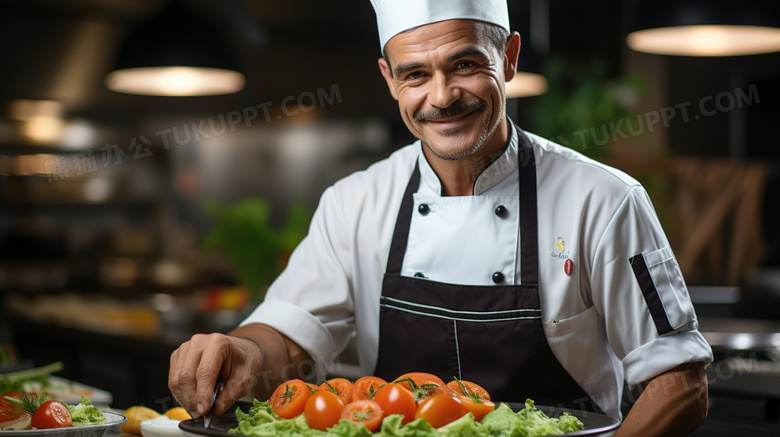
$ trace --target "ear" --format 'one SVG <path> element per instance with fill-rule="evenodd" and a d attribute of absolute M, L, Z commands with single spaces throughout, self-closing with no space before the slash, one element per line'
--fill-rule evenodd
<path fill-rule="evenodd" d="M 394 81 L 390 67 L 384 58 L 379 58 L 378 63 L 381 73 L 385 79 L 392 97 L 396 100 L 398 100 L 395 81 Z"/>
<path fill-rule="evenodd" d="M 521 39 L 518 32 L 513 32 L 508 39 L 504 52 L 504 67 L 505 81 L 508 82 L 514 77 L 517 67 L 521 44 Z"/>

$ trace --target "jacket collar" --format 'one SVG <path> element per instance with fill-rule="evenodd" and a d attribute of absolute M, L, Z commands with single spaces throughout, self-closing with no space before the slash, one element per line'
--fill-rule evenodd
<path fill-rule="evenodd" d="M 473 191 L 475 195 L 479 195 L 496 185 L 515 171 L 518 166 L 518 150 L 519 140 L 518 129 L 508 117 L 511 133 L 508 145 L 501 155 L 481 172 L 477 176 L 475 163 L 471 160 L 466 160 L 464 164 L 464 172 L 471 175 L 475 178 Z M 423 145 L 417 140 L 418 155 L 421 177 L 421 192 L 441 196 L 441 183 L 438 177 L 428 162 L 422 150 Z"/>

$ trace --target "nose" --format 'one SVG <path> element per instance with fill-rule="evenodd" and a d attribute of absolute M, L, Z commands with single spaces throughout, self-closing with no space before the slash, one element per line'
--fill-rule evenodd
<path fill-rule="evenodd" d="M 428 102 L 432 105 L 441 108 L 447 108 L 454 102 L 461 98 L 461 90 L 447 75 L 441 72 L 436 72 L 429 82 L 430 89 L 428 95 Z"/>

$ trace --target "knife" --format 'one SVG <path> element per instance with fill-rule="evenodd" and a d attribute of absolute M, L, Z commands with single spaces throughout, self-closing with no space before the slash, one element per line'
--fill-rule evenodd
<path fill-rule="evenodd" d="M 203 421 L 204 429 L 208 428 L 213 417 L 215 413 L 215 404 L 218 393 L 222 390 L 223 386 L 223 381 L 221 373 L 217 376 L 217 380 L 215 384 L 214 391 L 211 402 L 210 410 L 204 417 Z"/>

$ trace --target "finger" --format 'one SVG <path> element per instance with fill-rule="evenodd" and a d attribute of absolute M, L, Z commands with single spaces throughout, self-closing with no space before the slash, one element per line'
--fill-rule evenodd
<path fill-rule="evenodd" d="M 171 376 L 172 392 L 181 405 L 194 417 L 198 417 L 197 411 L 196 388 L 196 381 L 195 376 L 199 359 L 198 347 L 197 342 L 191 342 L 180 348 L 175 365 L 171 370 Z"/>
<path fill-rule="evenodd" d="M 214 414 L 218 416 L 223 414 L 226 411 L 234 404 L 237 399 L 231 396 L 231 392 L 227 390 L 227 385 L 223 385 L 223 388 L 217 396 L 214 408 Z"/>
<path fill-rule="evenodd" d="M 185 342 L 171 354 L 169 368 L 168 383 L 168 387 L 171 393 L 178 403 L 187 409 L 188 403 L 182 387 L 182 383 L 180 381 L 180 373 L 181 357 L 186 354 L 186 350 L 189 346 L 188 342 Z"/>
<path fill-rule="evenodd" d="M 172 393 L 179 403 L 194 417 L 199 416 L 197 409 L 197 381 L 196 377 L 198 365 L 201 359 L 202 351 L 206 343 L 204 336 L 200 335 L 196 335 L 189 341 L 183 344 L 172 356 L 171 367 L 169 373 L 169 387 Z"/>
<path fill-rule="evenodd" d="M 268 391 L 270 383 L 268 377 L 270 370 L 263 370 L 263 357 L 257 344 L 253 340 L 232 337 L 228 337 L 231 352 L 223 367 L 223 376 L 225 377 L 224 396 L 217 399 L 219 411 L 225 411 L 236 401 L 245 396 L 251 395 L 256 388 L 262 384 L 265 388 L 264 392 Z M 221 400 L 225 404 L 220 404 Z"/>
<path fill-rule="evenodd" d="M 195 394 L 197 406 L 196 407 L 198 414 L 203 415 L 207 413 L 211 407 L 211 403 L 218 374 L 222 371 L 223 364 L 227 359 L 230 354 L 230 349 L 229 342 L 224 335 L 218 334 L 214 334 L 209 336 L 208 340 L 202 349 L 195 375 L 196 381 L 196 390 Z"/>
<path fill-rule="evenodd" d="M 244 368 L 239 371 L 235 372 L 231 372 L 230 377 L 223 383 L 223 389 L 218 396 L 215 408 L 218 415 L 223 413 L 238 400 L 245 396 L 249 395 L 258 378 L 252 376 Z"/>

